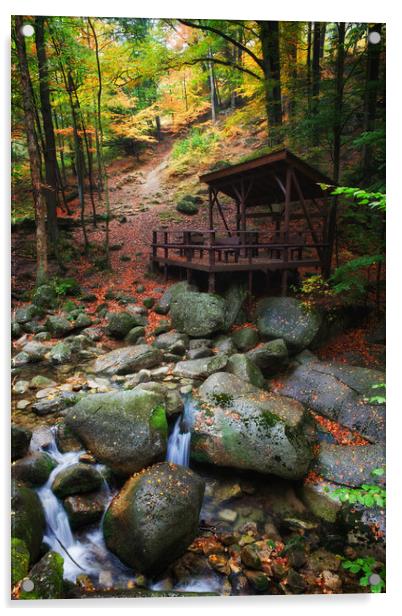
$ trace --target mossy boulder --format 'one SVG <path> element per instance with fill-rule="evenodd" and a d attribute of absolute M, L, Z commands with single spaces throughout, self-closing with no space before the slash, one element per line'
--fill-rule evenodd
<path fill-rule="evenodd" d="M 113 500 L 105 515 L 103 523 L 103 533 L 107 547 L 127 565 L 144 573 L 156 573 L 162 570 L 181 555 L 197 535 L 199 515 L 202 503 L 205 486 L 204 481 L 190 469 L 164 462 L 156 465 L 129 479 L 120 492 Z"/>
<path fill-rule="evenodd" d="M 36 288 L 32 297 L 32 302 L 34 305 L 44 309 L 49 308 L 47 309 L 55 308 L 57 304 L 57 295 L 54 287 L 48 284 L 44 284 Z"/>
<path fill-rule="evenodd" d="M 176 332 L 167 332 L 161 334 L 155 339 L 154 344 L 157 348 L 173 353 L 177 355 L 184 355 L 189 344 L 189 339 L 187 335 Z"/>
<path fill-rule="evenodd" d="M 16 310 L 15 315 L 15 322 L 21 325 L 29 322 L 37 316 L 40 316 L 41 310 L 36 305 L 32 304 L 28 304 L 20 307 Z"/>
<path fill-rule="evenodd" d="M 41 486 L 47 481 L 52 471 L 58 464 L 45 452 L 34 452 L 29 455 L 14 462 L 12 466 L 12 478 L 23 483 L 29 487 Z"/>
<path fill-rule="evenodd" d="M 145 328 L 141 326 L 135 326 L 129 331 L 125 338 L 125 341 L 131 344 L 136 344 L 139 339 L 144 337 L 145 335 Z"/>
<path fill-rule="evenodd" d="M 169 312 L 172 301 L 178 299 L 181 294 L 186 293 L 193 292 L 197 292 L 198 288 L 194 285 L 189 284 L 186 280 L 172 285 L 164 292 L 157 305 L 155 311 L 160 314 L 166 314 Z"/>
<path fill-rule="evenodd" d="M 320 481 L 318 482 L 305 482 L 301 490 L 301 499 L 310 511 L 317 517 L 329 523 L 336 523 L 337 515 L 341 508 L 342 504 L 337 496 L 336 497 L 333 493 L 340 485 L 325 481 Z"/>
<path fill-rule="evenodd" d="M 122 475 L 128 475 L 164 458 L 166 453 L 167 437 L 167 423 L 164 405 L 164 396 L 153 391 L 137 389 L 133 390 L 88 395 L 70 410 L 65 419 L 66 424 L 84 445 L 86 449 L 90 450 L 99 461 L 107 465 L 115 472 Z"/>
<path fill-rule="evenodd" d="M 74 324 L 75 329 L 82 329 L 90 327 L 92 324 L 92 320 L 88 315 L 83 312 L 80 312 L 76 318 Z"/>
<path fill-rule="evenodd" d="M 11 429 L 11 457 L 12 461 L 16 460 L 23 457 L 27 454 L 32 436 L 32 432 L 28 429 L 23 427 L 12 424 Z"/>
<path fill-rule="evenodd" d="M 35 562 L 38 558 L 45 528 L 45 516 L 41 502 L 36 492 L 27 487 L 17 486 L 14 485 L 12 490 L 11 513 L 11 536 L 24 541 L 29 551 L 31 562 Z"/>
<path fill-rule="evenodd" d="M 219 372 L 208 379 L 200 389 L 201 403 L 195 408 L 192 441 L 192 458 L 196 461 L 270 474 L 289 479 L 299 479 L 306 474 L 312 458 L 311 445 L 306 428 L 307 417 L 302 406 L 289 398 L 275 395 L 254 387 L 249 393 L 233 389 L 228 391 L 225 387 L 219 392 Z M 214 377 L 214 384 L 207 382 Z"/>
<path fill-rule="evenodd" d="M 242 379 L 251 383 L 257 387 L 262 388 L 265 383 L 264 377 L 257 365 L 244 354 L 234 354 L 229 358 L 227 366 L 227 371 L 234 374 Z"/>
<path fill-rule="evenodd" d="M 199 379 L 207 377 L 215 372 L 219 372 L 225 368 L 228 362 L 228 357 L 222 353 L 213 357 L 210 356 L 197 359 L 187 360 L 178 362 L 173 371 L 173 375 L 184 378 L 197 378 Z"/>
<path fill-rule="evenodd" d="M 54 365 L 59 365 L 70 362 L 72 360 L 73 352 L 72 353 L 71 345 L 63 341 L 64 342 L 59 342 L 52 347 L 49 353 L 49 358 L 50 362 Z"/>
<path fill-rule="evenodd" d="M 154 347 L 145 344 L 137 345 L 119 348 L 112 351 L 101 356 L 94 361 L 93 368 L 95 373 L 104 373 L 109 375 L 122 374 L 128 374 L 133 373 L 145 368 L 152 368 L 159 364 L 162 360 L 162 355 L 161 351 Z"/>
<path fill-rule="evenodd" d="M 243 394 L 252 393 L 258 393 L 258 388 L 253 385 L 249 382 L 245 381 L 236 375 L 225 372 L 216 372 L 206 379 L 199 389 L 199 393 L 204 401 L 207 402 L 213 401 L 214 397 L 217 395 L 223 394 L 232 398 Z"/>
<path fill-rule="evenodd" d="M 173 327 L 180 332 L 185 333 L 193 337 L 198 337 L 209 336 L 216 332 L 223 331 L 226 326 L 226 305 L 224 299 L 217 295 L 206 293 L 200 293 L 193 292 L 181 294 L 177 299 L 172 300 L 170 312 Z"/>
<path fill-rule="evenodd" d="M 29 591 L 22 590 L 19 597 L 21 600 L 58 599 L 63 598 L 63 568 L 64 560 L 61 555 L 53 551 L 49 551 L 41 559 L 38 563 L 36 563 L 29 573 L 29 578 L 33 583 L 33 589 Z"/>
<path fill-rule="evenodd" d="M 11 539 L 11 582 L 13 587 L 18 581 L 23 579 L 28 574 L 29 568 L 30 556 L 29 551 L 25 543 L 20 539 L 15 537 Z"/>
<path fill-rule="evenodd" d="M 99 489 L 102 485 L 103 480 L 102 477 L 98 471 L 90 465 L 81 463 L 77 463 L 59 472 L 52 483 L 52 490 L 60 499 L 71 495 L 86 493 Z"/>
<path fill-rule="evenodd" d="M 288 348 L 294 351 L 300 351 L 309 346 L 317 335 L 322 324 L 322 316 L 313 308 L 307 307 L 299 300 L 289 297 L 271 297 L 258 301 L 256 310 L 257 322 L 257 327 L 262 337 L 267 340 L 282 338 L 285 342 Z"/>
<path fill-rule="evenodd" d="M 138 325 L 135 317 L 129 313 L 121 311 L 123 312 L 112 312 L 108 313 L 107 318 L 107 330 L 110 335 L 118 339 L 123 339 L 129 332 L 132 328 Z"/>

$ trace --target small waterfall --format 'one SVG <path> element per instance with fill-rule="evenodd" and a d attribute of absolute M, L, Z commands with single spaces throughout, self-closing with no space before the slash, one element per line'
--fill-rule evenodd
<path fill-rule="evenodd" d="M 177 419 L 172 432 L 168 440 L 167 449 L 167 456 L 166 460 L 169 462 L 188 467 L 190 458 L 191 431 L 193 420 L 193 414 L 194 402 L 190 396 L 186 396 L 184 403 L 184 411 Z"/>
<path fill-rule="evenodd" d="M 55 429 L 52 428 L 52 439 L 38 448 L 47 452 L 58 464 L 49 477 L 48 481 L 41 487 L 37 491 L 45 512 L 46 526 L 44 541 L 52 550 L 62 555 L 64 559 L 64 578 L 74 582 L 77 576 L 84 573 L 100 579 L 105 572 L 112 570 L 122 573 L 125 569 L 107 549 L 104 543 L 101 523 L 96 527 L 84 528 L 79 534 L 79 538 L 75 537 L 71 529 L 68 517 L 61 500 L 56 497 L 51 488 L 54 480 L 60 472 L 72 465 L 78 463 L 81 455 L 84 451 L 62 453 L 58 450 L 55 438 Z M 106 482 L 103 488 L 106 501 L 110 501 L 112 497 L 109 487 Z M 102 469 L 102 465 L 97 465 L 98 470 Z"/>

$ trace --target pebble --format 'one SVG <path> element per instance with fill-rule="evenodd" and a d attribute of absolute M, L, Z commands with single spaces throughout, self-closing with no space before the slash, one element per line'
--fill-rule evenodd
<path fill-rule="evenodd" d="M 218 514 L 220 519 L 227 522 L 233 522 L 237 520 L 238 514 L 235 510 L 227 509 L 222 509 Z"/>
<path fill-rule="evenodd" d="M 191 393 L 192 391 L 192 386 L 190 385 L 185 385 L 180 388 L 180 392 L 182 395 L 186 395 Z"/>
<path fill-rule="evenodd" d="M 22 400 L 18 401 L 16 407 L 19 410 L 23 410 L 29 406 L 31 401 L 24 399 Z"/>
<path fill-rule="evenodd" d="M 15 383 L 13 387 L 13 392 L 16 394 L 21 395 L 26 393 L 29 387 L 29 382 L 24 380 L 20 380 Z"/>
<path fill-rule="evenodd" d="M 58 391 L 57 389 L 53 387 L 49 387 L 49 388 L 42 389 L 38 391 L 35 395 L 36 399 L 42 399 L 47 398 L 50 396 L 55 395 L 59 392 Z"/>

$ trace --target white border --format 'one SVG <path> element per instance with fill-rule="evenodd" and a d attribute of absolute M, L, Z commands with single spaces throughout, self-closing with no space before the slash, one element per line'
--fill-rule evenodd
<path fill-rule="evenodd" d="M 387 374 L 388 422 L 387 460 L 388 498 L 387 534 L 387 595 L 363 595 L 224 598 L 199 599 L 50 601 L 38 603 L 8 601 L 9 566 L 6 541 L 2 542 L 0 579 L 2 583 L 1 597 L 4 609 L 27 609 L 36 614 L 48 609 L 55 611 L 73 609 L 79 614 L 95 610 L 131 610 L 136 614 L 154 611 L 202 613 L 229 610 L 235 614 L 243 613 L 246 608 L 257 614 L 267 613 L 269 609 L 283 614 L 297 611 L 298 616 L 320 612 L 332 613 L 342 610 L 353 610 L 353 614 L 377 615 L 397 606 L 402 595 L 402 569 L 400 549 L 402 508 L 400 483 L 401 471 L 400 445 L 402 408 L 399 386 L 401 368 L 401 260 L 402 228 L 401 222 L 402 202 L 401 170 L 402 104 L 401 80 L 402 12 L 396 1 L 344 0 L 328 3 L 318 0 L 291 0 L 281 2 L 255 0 L 249 3 L 230 0 L 203 0 L 199 3 L 182 0 L 150 0 L 146 3 L 116 0 L 106 3 L 90 0 L 69 0 L 68 4 L 46 0 L 20 0 L 12 2 L 2 0 L 0 25 L 0 47 L 3 58 L 0 63 L 2 103 L 1 124 L 2 146 L 0 150 L 1 206 L 0 245 L 3 249 L 1 274 L 2 292 L 2 339 L 4 343 L 2 356 L 2 385 L 3 403 L 0 408 L 3 421 L 3 463 L 0 474 L 3 488 L 3 502 L 1 537 L 6 538 L 9 531 L 8 493 L 9 487 L 8 445 L 9 423 L 7 412 L 8 402 L 9 314 L 9 259 L 10 239 L 8 214 L 10 169 L 9 160 L 9 27 L 11 14 L 26 14 L 161 17 L 234 18 L 249 19 L 387 22 L 387 188 L 388 196 L 387 255 L 388 301 L 387 318 L 388 340 L 387 350 L 388 366 Z"/>

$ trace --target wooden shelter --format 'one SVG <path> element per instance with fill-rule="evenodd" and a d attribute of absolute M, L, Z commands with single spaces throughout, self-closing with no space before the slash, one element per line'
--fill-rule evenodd
<path fill-rule="evenodd" d="M 278 270 L 282 271 L 282 293 L 286 294 L 288 271 L 302 268 L 319 268 L 326 272 L 332 249 L 333 238 L 329 228 L 328 195 L 319 184 L 333 184 L 333 181 L 288 150 L 284 149 L 249 161 L 225 167 L 201 176 L 200 181 L 208 184 L 208 228 L 181 231 L 153 230 L 152 263 L 163 267 L 167 278 L 169 266 L 185 268 L 189 280 L 193 270 L 208 272 L 209 291 L 214 291 L 216 273 L 245 271 L 249 273 L 249 285 L 251 290 L 253 271 L 259 270 L 267 272 Z"/>

